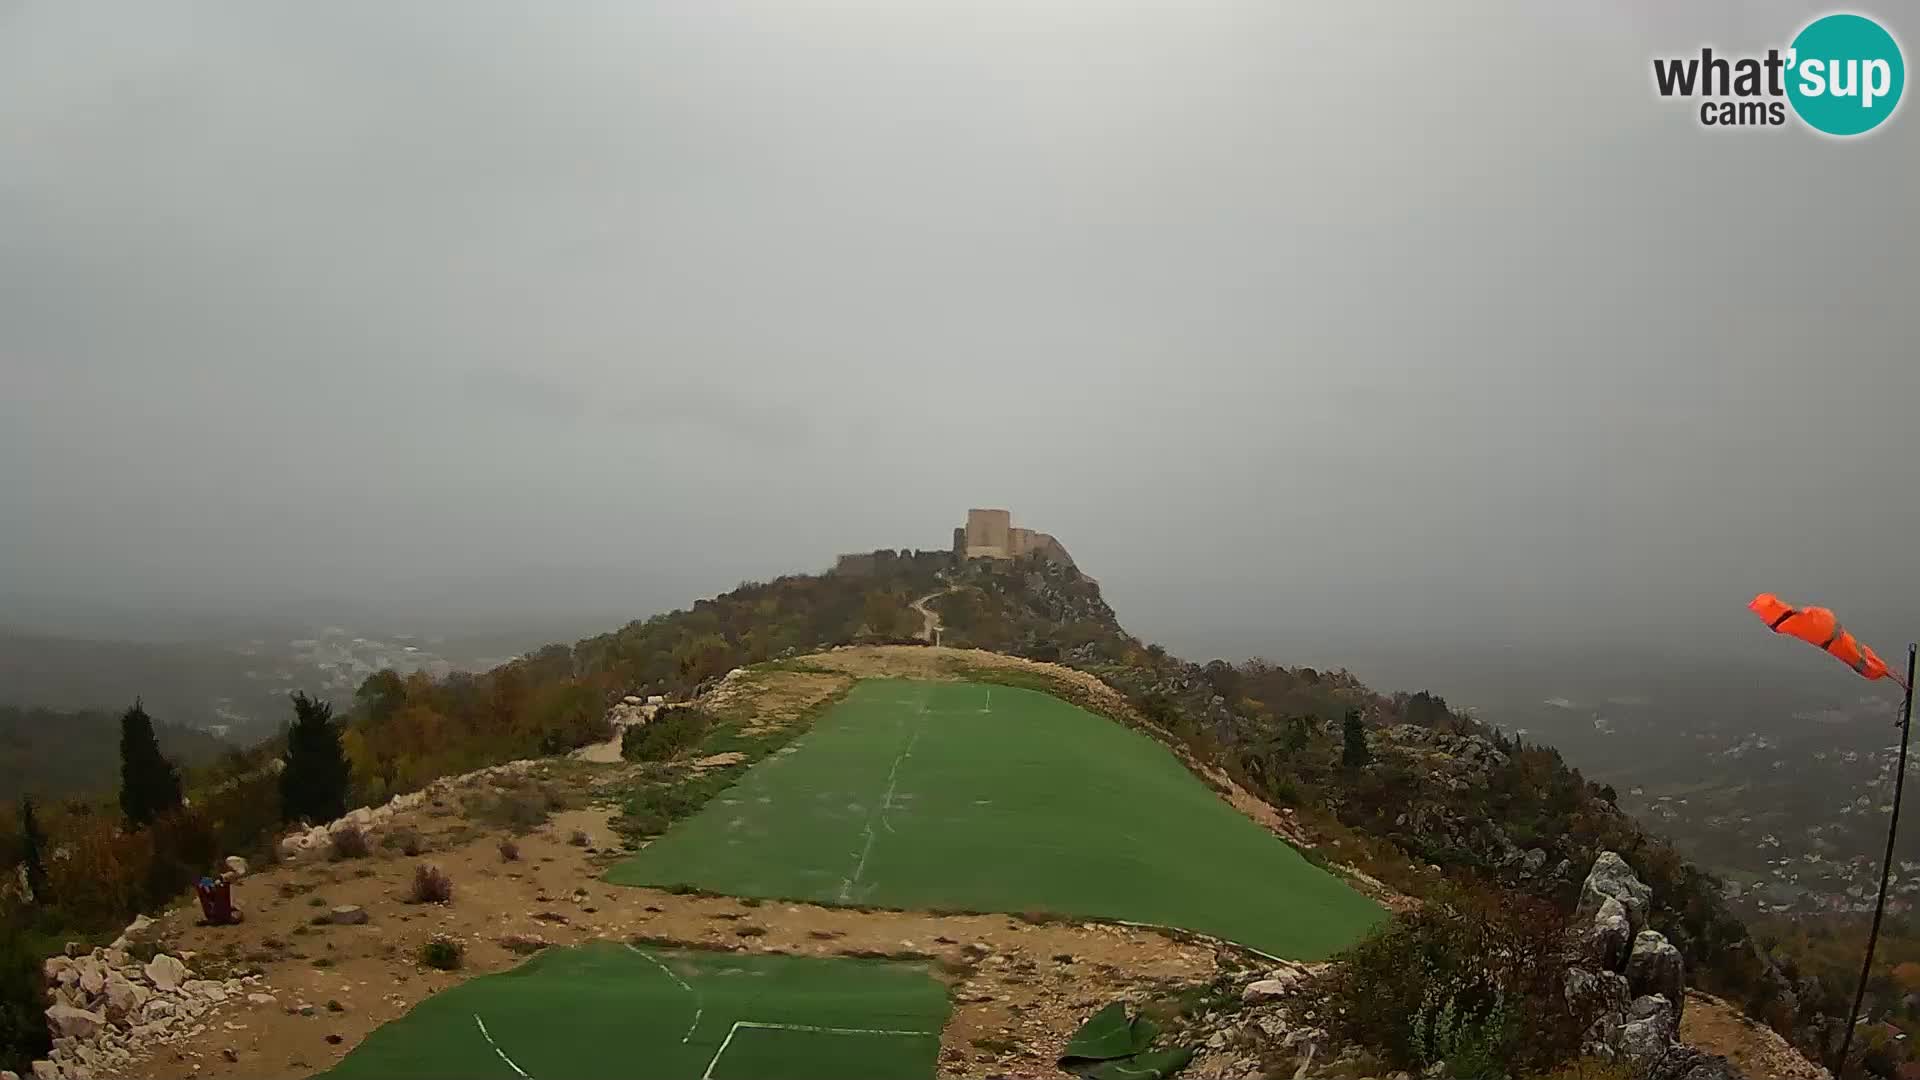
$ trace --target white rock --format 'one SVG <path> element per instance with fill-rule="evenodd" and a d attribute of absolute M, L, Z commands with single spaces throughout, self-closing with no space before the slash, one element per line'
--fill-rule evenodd
<path fill-rule="evenodd" d="M 245 877 L 249 872 L 250 868 L 246 859 L 238 856 L 229 856 L 225 860 L 228 871 L 237 877 Z"/>
<path fill-rule="evenodd" d="M 173 990 L 179 987 L 187 975 L 186 965 L 177 958 L 163 953 L 157 955 L 145 967 L 144 971 L 147 978 L 155 987 L 164 990 Z"/>
<path fill-rule="evenodd" d="M 32 1062 L 32 1072 L 35 1080 L 62 1080 L 62 1070 L 51 1061 L 42 1059 Z"/>
<path fill-rule="evenodd" d="M 87 1038 L 96 1033 L 105 1023 L 105 1018 L 97 1013 L 64 1005 L 53 1005 L 46 1010 L 49 1026 L 60 1034 L 76 1038 Z"/>
<path fill-rule="evenodd" d="M 145 988 L 137 985 L 116 972 L 108 979 L 105 990 L 107 1016 L 117 1019 L 127 1016 L 144 1004 L 149 995 Z"/>
<path fill-rule="evenodd" d="M 78 981 L 79 988 L 90 997 L 97 996 L 104 991 L 106 984 L 106 977 L 98 966 L 90 964 L 82 968 Z"/>
<path fill-rule="evenodd" d="M 1265 979 L 1250 983 L 1243 989 L 1242 996 L 1243 1002 L 1253 1003 L 1274 1000 L 1285 996 L 1292 988 L 1291 982 L 1275 979 Z"/>
<path fill-rule="evenodd" d="M 276 1003 L 276 999 L 272 994 L 259 993 L 247 994 L 247 1000 L 250 1004 L 259 1005 L 272 1005 Z"/>

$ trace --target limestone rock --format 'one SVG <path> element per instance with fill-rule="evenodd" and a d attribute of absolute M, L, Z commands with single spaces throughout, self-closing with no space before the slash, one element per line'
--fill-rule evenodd
<path fill-rule="evenodd" d="M 229 873 L 233 874 L 236 878 L 245 877 L 251 868 L 245 858 L 238 856 L 229 856 L 224 861 Z"/>
<path fill-rule="evenodd" d="M 368 917 L 363 907 L 355 905 L 340 905 L 332 908 L 329 915 L 330 922 L 341 925 L 359 925 L 368 922 Z"/>
<path fill-rule="evenodd" d="M 1631 992 L 1636 995 L 1661 995 L 1671 1004 L 1677 1021 L 1684 998 L 1684 964 L 1679 951 L 1660 932 L 1643 931 L 1635 937 L 1625 970 Z"/>
<path fill-rule="evenodd" d="M 1586 960 L 1603 970 L 1620 971 L 1626 960 L 1633 940 L 1631 925 L 1624 906 L 1615 898 L 1608 896 L 1603 900 L 1590 928 L 1583 934 L 1582 953 Z"/>
<path fill-rule="evenodd" d="M 125 1017 L 136 1010 L 147 1001 L 149 994 L 147 990 L 116 972 L 107 980 L 105 989 L 106 1011 L 109 1018 L 118 1019 Z"/>
<path fill-rule="evenodd" d="M 1242 1002 L 1257 1003 L 1271 1001 L 1284 997 L 1291 989 L 1291 983 L 1275 979 L 1262 979 L 1249 984 L 1242 990 Z"/>
<path fill-rule="evenodd" d="M 41 1059 L 32 1062 L 32 1070 L 35 1080 L 62 1080 L 62 1072 L 52 1061 Z"/>
<path fill-rule="evenodd" d="M 46 1010 L 49 1027 L 61 1035 L 79 1039 L 91 1037 L 105 1024 L 105 1018 L 97 1013 L 64 1005 L 53 1005 Z"/>
<path fill-rule="evenodd" d="M 179 988 L 187 974 L 186 965 L 176 957 L 164 953 L 156 955 L 144 968 L 147 979 L 157 988 L 163 990 L 174 990 Z"/>
<path fill-rule="evenodd" d="M 1586 923 L 1597 917 L 1607 897 L 1617 900 L 1624 909 L 1631 927 L 1644 927 L 1652 896 L 1651 888 L 1637 878 L 1624 860 L 1613 851 L 1603 851 L 1599 855 L 1582 887 L 1575 917 L 1577 922 Z"/>
<path fill-rule="evenodd" d="M 105 975 L 96 964 L 85 964 L 81 967 L 78 982 L 79 988 L 90 997 L 96 997 L 104 991 L 106 983 Z"/>

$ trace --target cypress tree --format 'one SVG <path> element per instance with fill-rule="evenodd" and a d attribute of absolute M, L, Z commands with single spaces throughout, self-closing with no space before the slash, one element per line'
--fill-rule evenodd
<path fill-rule="evenodd" d="M 1364 725 L 1357 710 L 1348 710 L 1343 720 L 1343 764 L 1350 768 L 1359 768 L 1367 765 L 1373 760 Z"/>
<path fill-rule="evenodd" d="M 350 779 L 350 767 L 340 741 L 340 727 L 332 721 L 332 704 L 297 693 L 292 696 L 296 719 L 288 731 L 286 764 L 280 778 L 283 820 L 303 819 L 316 823 L 334 820 L 344 815 Z"/>
<path fill-rule="evenodd" d="M 120 746 L 121 778 L 120 806 L 129 824 L 135 827 L 145 826 L 158 817 L 179 808 L 182 802 L 181 780 L 177 770 L 160 751 L 150 718 L 137 698 L 135 704 L 123 714 Z"/>
<path fill-rule="evenodd" d="M 22 863 L 28 888 L 34 904 L 43 906 L 50 902 L 50 887 L 44 864 L 45 837 L 38 826 L 31 797 L 22 797 L 20 815 L 22 837 Z"/>

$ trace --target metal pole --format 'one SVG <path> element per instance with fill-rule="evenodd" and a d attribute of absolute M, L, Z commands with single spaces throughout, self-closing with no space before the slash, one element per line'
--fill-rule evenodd
<path fill-rule="evenodd" d="M 1879 891 L 1860 977 L 1838 1055 L 1833 1068 L 1836 1077 L 1842 1077 L 1856 1022 L 1860 1013 L 1884 911 L 1903 791 L 1912 714 L 1917 645 L 1910 643 L 1901 724 L 1901 741 L 1894 797 Z"/>

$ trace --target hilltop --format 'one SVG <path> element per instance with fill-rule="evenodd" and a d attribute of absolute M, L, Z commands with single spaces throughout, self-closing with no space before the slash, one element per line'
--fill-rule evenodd
<path fill-rule="evenodd" d="M 1347 674 L 1251 662 L 1190 664 L 1127 634 L 1095 583 L 1066 560 L 1038 554 L 988 559 L 880 550 L 843 572 L 759 582 L 570 646 L 553 645 L 478 676 L 375 675 L 359 688 L 345 736 L 358 805 L 389 807 L 380 827 L 396 839 L 361 875 L 337 863 L 307 864 L 277 841 L 269 788 L 251 774 L 272 750 L 232 763 L 217 796 L 195 800 L 215 847 L 291 864 L 252 879 L 286 932 L 235 953 L 236 938 L 170 923 L 164 930 L 277 987 L 316 954 L 287 945 L 308 894 L 370 908 L 407 887 L 400 861 L 431 851 L 463 880 L 499 878 L 499 831 L 526 828 L 543 861 L 503 894 L 467 892 L 443 917 L 396 908 L 392 922 L 422 921 L 419 932 L 477 917 L 468 971 L 500 969 L 516 959 L 506 926 L 523 917 L 569 929 L 560 941 L 636 932 L 623 918 L 669 916 L 678 904 L 693 905 L 671 942 L 707 940 L 684 929 L 735 910 L 719 899 L 666 900 L 673 893 L 607 893 L 585 880 L 556 921 L 527 908 L 539 896 L 568 899 L 551 881 L 597 872 L 621 852 L 608 837 L 641 847 L 775 751 L 859 677 L 972 678 L 1041 690 L 1156 739 L 1236 809 L 1290 842 L 1309 860 L 1397 912 L 1454 912 L 1408 930 L 1464 949 L 1461 926 L 1518 933 L 1499 910 L 1525 913 L 1542 927 L 1563 927 L 1608 851 L 1649 895 L 1627 926 L 1669 943 L 1690 984 L 1738 1003 L 1811 1046 L 1834 1037 L 1835 990 L 1784 973 L 1719 899 L 1719 886 L 1638 825 L 1548 748 L 1521 743 L 1459 715 L 1432 694 L 1378 694 Z M 1241 996 L 1258 958 L 1215 943 L 1163 969 L 1116 962 L 1113 989 L 1146 1001 L 1145 977 Z M 123 918 L 160 900 L 81 898 L 122 874 L 139 881 L 157 873 L 154 862 L 130 867 L 97 863 L 55 875 L 55 895 L 72 898 L 68 925 L 110 938 Z M 1284 1028 L 1319 1032 L 1275 1047 L 1297 1058 L 1304 1039 L 1322 1051 L 1408 1058 L 1408 1034 L 1308 1014 Z M 634 724 L 623 761 L 620 732 L 654 698 L 690 703 L 714 720 L 706 726 Z M 1237 1017 L 1222 1004 L 1179 1008 L 1183 1030 L 1203 1040 L 1272 1015 Z M 793 930 L 850 933 L 827 908 L 790 910 Z M 1335 981 L 1313 992 L 1330 1001 L 1392 996 L 1393 988 Z M 363 1002 L 345 1023 L 343 1042 L 395 1010 Z M 1033 999 L 1035 1033 L 1058 1036 L 1068 1013 Z M 393 992 L 402 1003 L 451 979 L 421 971 Z M 92 843 L 85 819 L 57 818 L 50 827 L 71 844 Z M 383 945 L 403 949 L 365 962 L 409 965 L 412 939 L 403 931 Z M 991 1051 L 949 1044 L 950 1054 L 1045 1059 L 1049 1052 Z M 921 953 L 926 939 L 970 940 L 930 924 L 909 936 Z M 1665 1020 L 1695 1025 L 1720 1014 L 1711 1004 Z M 1161 946 L 1126 930 L 1126 950 L 1150 957 Z M 1573 1029 L 1559 1054 L 1600 1046 Z M 1061 940 L 1060 955 L 1089 955 L 1090 941 Z M 1541 990 L 1536 1006 L 1561 1001 L 1562 990 Z M 525 758 L 530 764 L 443 780 Z M 768 925 L 769 946 L 795 947 Z M 932 649 L 918 639 L 936 633 L 948 648 Z"/>

